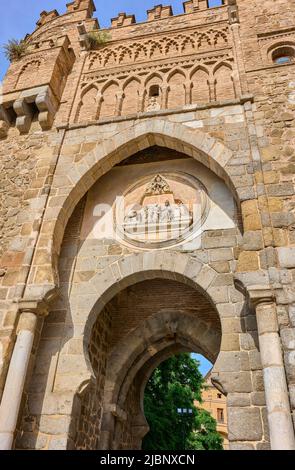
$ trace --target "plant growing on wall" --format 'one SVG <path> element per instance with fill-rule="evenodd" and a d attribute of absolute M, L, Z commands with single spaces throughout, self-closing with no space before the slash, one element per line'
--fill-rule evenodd
<path fill-rule="evenodd" d="M 13 62 L 20 59 L 25 55 L 27 51 L 28 45 L 24 40 L 10 39 L 7 43 L 3 45 L 4 53 L 7 59 L 11 62 Z"/>
<path fill-rule="evenodd" d="M 87 33 L 84 37 L 85 45 L 86 50 L 93 50 L 103 46 L 109 41 L 111 40 L 111 35 L 107 32 L 102 32 L 92 31 Z"/>

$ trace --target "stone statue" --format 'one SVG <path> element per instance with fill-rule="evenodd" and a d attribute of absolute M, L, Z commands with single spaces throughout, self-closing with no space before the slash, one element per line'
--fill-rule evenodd
<path fill-rule="evenodd" d="M 174 211 L 168 200 L 166 200 L 165 203 L 164 207 L 161 208 L 160 217 L 160 221 L 163 222 L 170 222 L 173 220 L 174 216 Z"/>
<path fill-rule="evenodd" d="M 157 100 L 157 97 L 153 96 L 149 98 L 147 109 L 148 113 L 150 111 L 156 111 L 160 110 L 160 105 Z"/>

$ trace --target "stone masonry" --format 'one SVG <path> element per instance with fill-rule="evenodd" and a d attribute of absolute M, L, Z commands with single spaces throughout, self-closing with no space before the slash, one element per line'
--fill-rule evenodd
<path fill-rule="evenodd" d="M 26 54 L 11 63 L 3 83 L 0 106 L 0 449 L 138 449 L 149 428 L 143 410 L 144 388 L 155 366 L 179 351 L 197 351 L 213 362 L 212 383 L 227 397 L 229 446 L 236 450 L 295 449 L 295 185 L 295 0 L 225 0 L 213 9 L 207 0 L 186 0 L 182 15 L 174 15 L 170 5 L 151 6 L 144 23 L 137 23 L 134 15 L 119 13 L 108 30 L 100 30 L 93 0 L 76 0 L 67 4 L 65 13 L 42 11 L 34 32 L 26 36 Z"/>

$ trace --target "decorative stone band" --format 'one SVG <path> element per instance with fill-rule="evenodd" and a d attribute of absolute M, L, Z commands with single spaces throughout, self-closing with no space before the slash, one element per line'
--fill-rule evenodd
<path fill-rule="evenodd" d="M 13 351 L 5 384 L 4 390 L 0 407 L 0 450 L 7 450 L 11 449 L 13 445 L 14 435 L 19 413 L 20 406 L 27 374 L 31 353 L 34 341 L 38 318 L 39 315 L 44 316 L 48 311 L 45 304 L 34 301 L 20 301 L 20 315 L 17 330 L 16 340 Z"/>

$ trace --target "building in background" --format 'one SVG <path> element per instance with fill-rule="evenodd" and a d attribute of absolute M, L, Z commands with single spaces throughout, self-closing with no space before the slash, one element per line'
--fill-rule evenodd
<path fill-rule="evenodd" d="M 212 385 L 211 380 L 211 370 L 205 376 L 206 389 L 203 391 L 202 395 L 203 403 L 196 402 L 196 406 L 199 408 L 202 408 L 210 413 L 217 423 L 217 430 L 221 435 L 223 439 L 223 446 L 225 450 L 229 449 L 228 435 L 227 412 L 226 397 L 218 390 Z"/>

